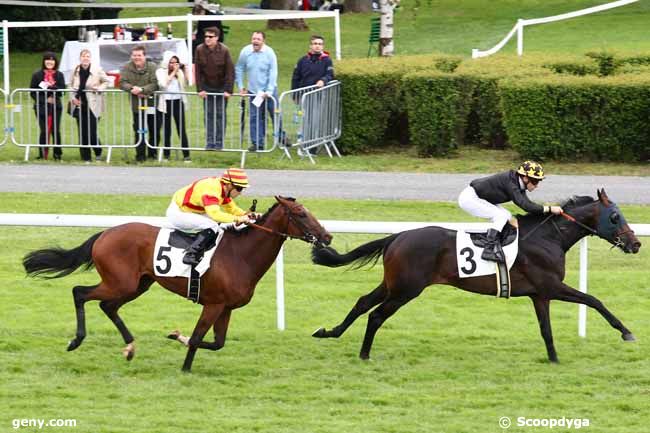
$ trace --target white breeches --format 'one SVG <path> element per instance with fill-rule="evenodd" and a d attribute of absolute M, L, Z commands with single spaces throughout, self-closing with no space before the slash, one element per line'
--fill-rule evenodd
<path fill-rule="evenodd" d="M 199 231 L 210 228 L 217 232 L 217 233 L 222 230 L 219 223 L 213 220 L 205 214 L 200 214 L 189 212 L 185 212 L 180 209 L 176 203 L 172 200 L 166 212 L 167 217 L 172 226 L 183 231 Z"/>
<path fill-rule="evenodd" d="M 460 207 L 471 215 L 481 218 L 485 218 L 490 220 L 494 229 L 501 231 L 505 225 L 512 217 L 511 213 L 500 205 L 495 205 L 485 200 L 478 197 L 473 187 L 468 186 L 459 194 L 458 203 Z"/>

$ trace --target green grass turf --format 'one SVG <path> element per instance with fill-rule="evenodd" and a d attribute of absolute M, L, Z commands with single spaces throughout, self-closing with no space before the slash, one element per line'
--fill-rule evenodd
<path fill-rule="evenodd" d="M 176 327 L 189 334 L 198 316 L 200 308 L 156 286 L 120 312 L 136 339 L 137 355 L 129 364 L 119 355 L 123 344 L 117 331 L 94 302 L 87 305 L 88 338 L 76 352 L 66 353 L 65 346 L 74 333 L 75 319 L 70 289 L 75 285 L 97 283 L 94 271 L 48 281 L 27 279 L 19 262 L 26 252 L 54 244 L 74 248 L 98 229 L 0 227 L 0 275 L 0 366 L 0 431 L 10 431 L 13 418 L 76 418 L 75 432 L 186 432 L 211 431 L 248 432 L 500 432 L 500 416 L 538 418 L 589 418 L 591 432 L 644 432 L 650 419 L 646 409 L 650 382 L 648 378 L 650 285 L 647 250 L 633 256 L 614 251 L 602 240 L 589 240 L 589 290 L 634 332 L 639 341 L 627 344 L 597 313 L 589 311 L 587 339 L 577 337 L 577 306 L 558 302 L 552 304 L 552 321 L 560 365 L 549 365 L 531 303 L 525 298 L 502 300 L 467 293 L 444 286 L 433 286 L 390 318 L 378 332 L 369 363 L 357 359 L 367 317 L 360 318 L 340 340 L 315 340 L 308 335 L 318 326 L 333 326 L 343 319 L 358 297 L 372 290 L 381 279 L 381 266 L 357 271 L 334 270 L 310 264 L 308 245 L 296 241 L 285 244 L 285 268 L 287 331 L 275 330 L 275 277 L 273 269 L 262 279 L 250 304 L 233 313 L 226 346 L 219 352 L 199 351 L 190 376 L 179 372 L 186 350 L 163 336 Z M 51 194 L 1 194 L 0 212 L 76 213 L 162 215 L 169 198 L 141 196 L 130 197 Z M 430 221 L 467 221 L 467 217 L 450 203 L 308 200 L 303 201 L 319 219 L 413 220 L 413 215 L 426 215 Z M 334 246 L 342 252 L 379 235 L 335 235 Z M 621 208 L 631 223 L 650 222 L 650 207 L 626 206 Z M 566 283 L 577 287 L 577 249 L 569 253 Z M 271 205 L 272 199 L 259 197 L 261 210 Z M 531 430 L 513 426 L 507 431 L 522 432 Z"/>

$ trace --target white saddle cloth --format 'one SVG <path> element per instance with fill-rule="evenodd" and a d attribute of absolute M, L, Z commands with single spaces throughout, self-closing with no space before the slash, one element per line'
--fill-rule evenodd
<path fill-rule="evenodd" d="M 488 275 L 492 275 L 496 273 L 496 262 L 484 260 L 481 256 L 483 249 L 474 245 L 470 237 L 470 233 L 465 231 L 459 230 L 456 237 L 456 252 L 458 272 L 460 278 L 467 278 Z M 503 251 L 506 257 L 506 263 L 509 270 L 511 269 L 516 259 L 518 251 L 518 238 L 519 234 L 517 229 L 517 236 L 513 242 L 503 247 Z"/>
<path fill-rule="evenodd" d="M 156 276 L 171 277 L 182 277 L 189 278 L 191 270 L 191 266 L 183 263 L 182 260 L 185 253 L 184 249 L 169 245 L 169 238 L 170 234 L 173 230 L 161 228 L 157 237 L 153 257 L 153 267 Z M 223 236 L 224 231 L 219 231 L 214 247 L 204 253 L 202 260 L 196 267 L 197 272 L 202 275 L 209 269 L 211 260 Z"/>

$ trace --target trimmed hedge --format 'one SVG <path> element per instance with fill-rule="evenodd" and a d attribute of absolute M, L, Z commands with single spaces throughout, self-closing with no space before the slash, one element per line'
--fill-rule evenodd
<path fill-rule="evenodd" d="M 446 156 L 462 145 L 474 145 L 496 148 L 512 147 L 525 157 L 570 159 L 644 161 L 650 158 L 650 138 L 648 133 L 650 118 L 650 55 L 642 53 L 620 55 L 590 52 L 589 56 L 535 57 L 497 56 L 475 60 L 461 60 L 457 57 L 438 55 L 347 61 L 337 63 L 337 76 L 343 83 L 343 132 L 338 148 L 347 153 L 366 151 L 388 144 L 387 137 L 398 138 L 399 142 L 417 145 L 420 156 Z M 395 129 L 396 119 L 405 119 Z"/>

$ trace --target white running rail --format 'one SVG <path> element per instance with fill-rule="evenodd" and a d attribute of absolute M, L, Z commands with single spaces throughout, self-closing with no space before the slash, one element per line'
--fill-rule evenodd
<path fill-rule="evenodd" d="M 472 49 L 472 58 L 477 58 L 486 57 L 496 53 L 503 48 L 516 32 L 517 34 L 517 55 L 523 56 L 523 30 L 525 26 L 549 23 L 578 17 L 611 9 L 623 6 L 637 2 L 639 0 L 620 0 L 617 1 L 576 11 L 558 15 L 541 18 L 531 19 L 519 19 L 513 28 L 506 37 L 491 49 L 484 51 L 477 49 Z"/>

